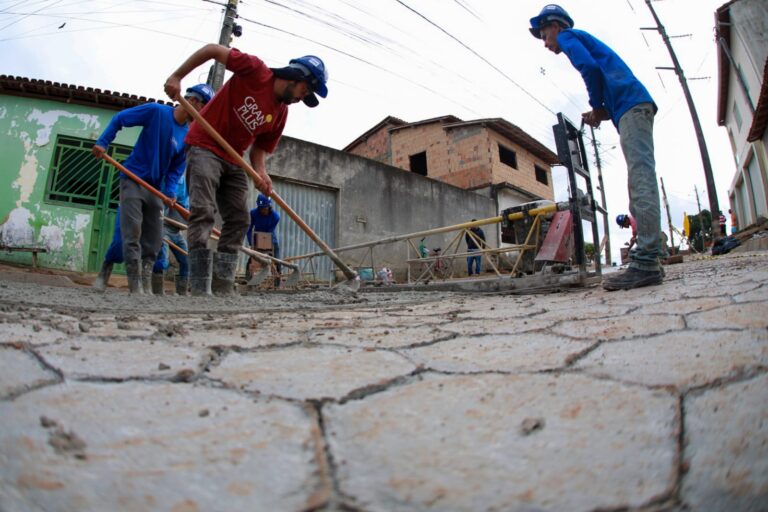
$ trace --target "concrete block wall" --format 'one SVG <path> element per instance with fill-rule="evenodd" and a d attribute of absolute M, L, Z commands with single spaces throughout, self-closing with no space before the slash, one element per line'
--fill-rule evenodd
<path fill-rule="evenodd" d="M 325 241 L 333 247 L 346 246 L 413 232 L 465 222 L 473 218 L 486 218 L 496 216 L 495 203 L 491 198 L 365 158 L 293 138 L 283 137 L 276 151 L 267 161 L 267 170 L 272 175 L 337 189 L 337 240 Z M 405 260 L 408 256 L 405 241 L 376 248 L 377 266 L 387 265 L 393 267 L 402 276 L 406 268 Z M 428 237 L 425 242 L 428 247 L 445 247 L 456 233 Z M 343 253 L 342 259 L 351 264 L 364 256 L 365 251 Z M 495 239 L 489 236 L 489 241 L 493 246 Z M 358 222 L 363 217 L 366 223 Z"/>
<path fill-rule="evenodd" d="M 426 151 L 427 157 L 428 176 L 434 178 L 447 172 L 449 162 L 447 153 L 448 149 L 441 123 L 435 123 L 403 128 L 391 132 L 392 158 L 392 165 L 405 170 L 410 170 L 409 156 Z"/>

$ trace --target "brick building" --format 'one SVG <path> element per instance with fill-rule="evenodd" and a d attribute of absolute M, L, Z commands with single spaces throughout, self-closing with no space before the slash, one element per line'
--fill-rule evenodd
<path fill-rule="evenodd" d="M 468 190 L 472 190 L 495 199 L 499 210 L 537 199 L 554 199 L 551 166 L 558 163 L 557 155 L 517 126 L 501 118 L 484 119 L 465 121 L 450 115 L 411 123 L 389 116 L 345 147 L 344 151 L 375 160 Z"/>

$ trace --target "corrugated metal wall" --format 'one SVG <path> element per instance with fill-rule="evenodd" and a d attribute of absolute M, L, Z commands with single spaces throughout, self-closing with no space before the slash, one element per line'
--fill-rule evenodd
<path fill-rule="evenodd" d="M 338 192 L 334 190 L 291 181 L 283 180 L 273 177 L 273 187 L 283 199 L 314 231 L 321 239 L 331 247 L 336 247 L 337 196 Z M 282 258 L 315 252 L 321 249 L 316 244 L 279 206 L 275 206 L 281 217 L 277 230 Z M 331 278 L 335 266 L 329 258 L 323 256 L 314 259 L 313 263 L 316 279 L 327 281 Z M 249 207 L 255 207 L 258 190 L 252 189 L 250 194 Z M 304 271 L 310 271 L 309 266 Z"/>

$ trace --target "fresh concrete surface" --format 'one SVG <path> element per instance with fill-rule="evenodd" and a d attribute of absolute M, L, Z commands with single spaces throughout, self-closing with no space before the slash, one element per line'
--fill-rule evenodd
<path fill-rule="evenodd" d="M 265 293 L 230 299 L 178 297 L 130 297 L 121 289 L 98 294 L 83 286 L 47 286 L 10 269 L 0 269 L 0 505 L 1 511 L 264 511 L 321 510 L 368 511 L 578 511 L 585 510 L 672 511 L 765 511 L 768 501 L 768 253 L 741 253 L 717 258 L 701 258 L 668 267 L 663 285 L 611 294 L 596 286 L 546 294 L 415 292 L 339 294 L 331 292 Z"/>

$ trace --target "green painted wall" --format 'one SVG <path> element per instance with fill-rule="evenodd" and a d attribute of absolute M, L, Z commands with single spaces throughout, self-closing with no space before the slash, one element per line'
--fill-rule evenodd
<path fill-rule="evenodd" d="M 67 135 L 80 138 L 96 140 L 116 112 L 110 109 L 67 104 L 62 102 L 25 98 L 0 94 L 0 245 L 40 245 L 48 247 L 49 252 L 38 256 L 40 266 L 78 271 L 86 271 L 94 213 L 93 209 L 67 206 L 46 202 L 45 193 L 57 135 Z M 115 143 L 133 146 L 139 134 L 140 128 L 130 128 L 118 133 Z M 0 250 L 0 261 L 31 264 L 31 253 L 10 253 Z"/>

